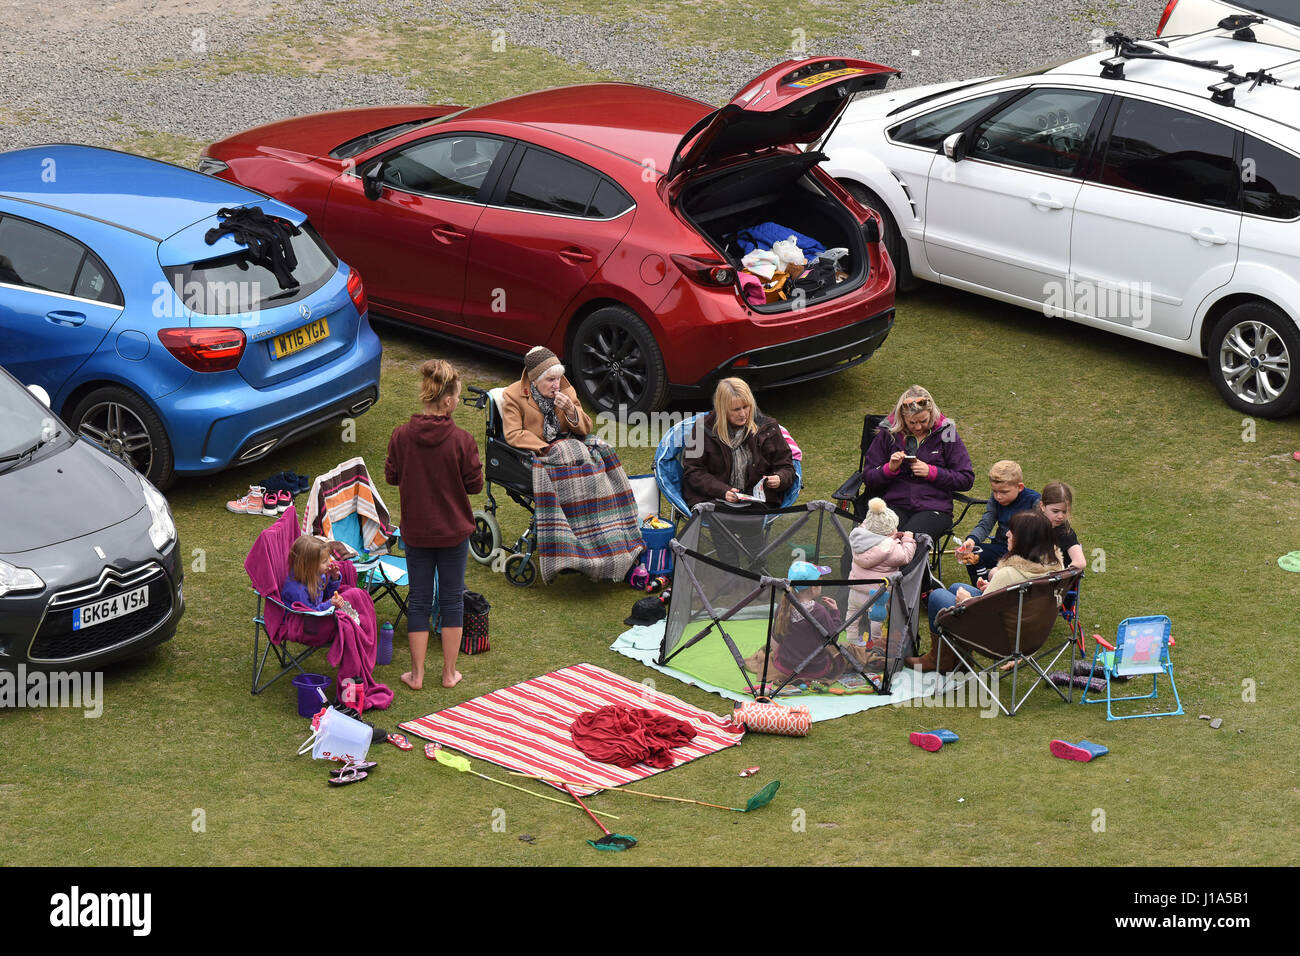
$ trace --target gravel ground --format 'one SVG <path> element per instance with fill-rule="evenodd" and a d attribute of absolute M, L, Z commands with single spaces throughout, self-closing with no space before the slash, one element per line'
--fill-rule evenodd
<path fill-rule="evenodd" d="M 232 54 L 257 55 L 265 37 L 289 25 L 310 36 L 316 24 L 398 32 L 414 22 L 453 22 L 480 32 L 486 45 L 493 29 L 503 29 L 508 43 L 537 47 L 567 62 L 720 103 L 746 80 L 777 60 L 780 54 L 664 45 L 662 20 L 648 13 L 618 25 L 583 15 L 528 12 L 500 0 L 369 0 L 364 4 L 330 0 L 272 3 L 261 0 L 117 0 L 88 7 L 83 0 L 0 0 L 4 31 L 0 35 L 0 149 L 60 141 L 106 144 L 157 133 L 205 143 L 253 125 L 293 115 L 345 106 L 409 102 L 415 98 L 406 77 L 327 67 L 302 76 L 249 73 L 212 77 L 210 64 Z M 808 41 L 808 52 L 859 55 L 901 68 L 905 85 L 1015 70 L 1085 52 L 1093 29 L 1117 25 L 1129 32 L 1151 34 L 1160 9 L 1157 0 L 863 0 L 861 18 L 871 20 L 834 37 Z"/>

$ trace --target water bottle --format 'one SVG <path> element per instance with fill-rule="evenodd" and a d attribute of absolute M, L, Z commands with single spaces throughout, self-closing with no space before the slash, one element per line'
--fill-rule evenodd
<path fill-rule="evenodd" d="M 391 622 L 385 621 L 380 629 L 376 657 L 376 665 L 385 665 L 391 663 L 393 652 L 394 629 Z"/>

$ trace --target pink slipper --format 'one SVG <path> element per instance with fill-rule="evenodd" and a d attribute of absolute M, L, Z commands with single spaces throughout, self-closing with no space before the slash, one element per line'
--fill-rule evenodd
<path fill-rule="evenodd" d="M 387 735 L 387 741 L 397 747 L 401 750 L 406 751 L 412 750 L 413 746 L 404 735 L 397 733 L 391 733 Z"/>

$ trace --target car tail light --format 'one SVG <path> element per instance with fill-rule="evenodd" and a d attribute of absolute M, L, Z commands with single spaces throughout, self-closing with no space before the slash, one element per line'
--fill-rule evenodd
<path fill-rule="evenodd" d="M 1179 0 L 1169 0 L 1165 7 L 1157 28 L 1156 35 L 1161 36 Z"/>
<path fill-rule="evenodd" d="M 242 330 L 234 328 L 172 328 L 159 330 L 158 338 L 168 351 L 187 367 L 198 372 L 216 372 L 236 369 L 246 345 L 246 337 Z"/>
<path fill-rule="evenodd" d="M 358 271 L 353 267 L 347 281 L 347 291 L 359 314 L 364 314 L 368 307 L 368 301 L 366 297 L 363 280 Z"/>
<path fill-rule="evenodd" d="M 716 260 L 706 260 L 683 254 L 674 254 L 670 257 L 685 276 L 700 285 L 716 288 L 723 288 L 733 286 L 737 280 L 735 269 L 728 263 Z"/>

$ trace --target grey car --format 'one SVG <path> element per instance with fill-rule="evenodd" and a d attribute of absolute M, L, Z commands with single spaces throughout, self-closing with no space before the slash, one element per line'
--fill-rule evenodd
<path fill-rule="evenodd" d="M 176 527 L 165 498 L 130 466 L 80 438 L 45 405 L 4 370 L 0 369 L 0 495 L 5 503 L 0 528 L 0 670 L 88 670 L 136 654 L 172 638 L 183 612 L 182 576 Z"/>

